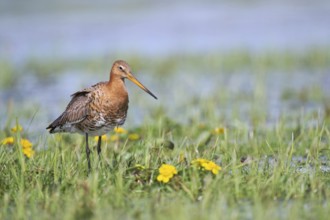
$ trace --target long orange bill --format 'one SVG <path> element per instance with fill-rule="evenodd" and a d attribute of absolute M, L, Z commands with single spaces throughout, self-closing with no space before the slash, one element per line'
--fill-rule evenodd
<path fill-rule="evenodd" d="M 146 92 L 156 99 L 158 98 L 149 90 L 141 83 L 130 73 L 127 75 L 127 78 L 138 86 Z"/>

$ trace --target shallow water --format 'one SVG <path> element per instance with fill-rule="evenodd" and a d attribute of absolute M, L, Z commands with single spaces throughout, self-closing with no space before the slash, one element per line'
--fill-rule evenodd
<path fill-rule="evenodd" d="M 231 119 L 235 118 L 249 124 L 252 112 L 260 110 L 266 114 L 267 123 L 274 125 L 284 115 L 291 115 L 295 118 L 312 113 L 318 114 L 317 120 L 322 118 L 324 113 L 324 101 L 322 97 L 326 97 L 329 88 L 330 74 L 302 72 L 298 71 L 289 74 L 277 72 L 266 74 L 260 82 L 257 75 L 251 73 L 219 74 L 199 74 L 200 69 L 195 72 L 177 74 L 164 78 L 158 81 L 147 74 L 141 75 L 140 79 L 159 99 L 155 100 L 130 82 L 126 82 L 130 96 L 130 107 L 126 127 L 135 127 L 145 121 L 152 121 L 150 114 L 158 108 L 164 108 L 166 115 L 181 123 L 185 123 L 194 117 L 201 118 L 202 112 L 210 108 L 202 104 L 211 102 L 206 100 L 214 100 L 213 107 L 213 114 L 218 118 Z M 61 113 L 70 99 L 70 95 L 76 91 L 100 81 L 99 77 L 87 72 L 69 71 L 47 83 L 31 75 L 22 77 L 13 88 L 3 91 L 0 95 L 3 105 L 7 104 L 10 99 L 16 108 L 25 108 L 37 113 L 33 127 L 37 130 L 44 130 L 45 125 Z M 314 92 L 315 89 L 321 95 L 315 98 L 300 98 Z M 213 125 L 223 125 L 226 121 L 211 121 Z M 285 93 L 293 93 L 292 97 L 283 98 Z M 260 98 L 256 88 L 262 86 Z M 320 123 L 317 121 L 310 121 L 310 123 Z M 255 103 L 255 99 L 261 104 Z"/>
<path fill-rule="evenodd" d="M 146 0 L 142 1 L 110 1 L 100 0 L 91 2 L 87 1 L 66 1 L 46 2 L 39 0 L 33 0 L 28 2 L 0 1 L 0 56 L 10 60 L 21 61 L 32 56 L 40 58 L 49 57 L 86 57 L 117 53 L 160 55 L 176 53 L 207 53 L 211 51 L 221 51 L 236 48 L 245 48 L 251 50 L 278 49 L 288 48 L 304 50 L 306 47 L 329 44 L 330 34 L 329 22 L 330 18 L 330 2 L 326 0 L 308 1 L 251 1 L 247 3 L 243 1 L 191 1 L 171 1 L 163 2 Z"/>

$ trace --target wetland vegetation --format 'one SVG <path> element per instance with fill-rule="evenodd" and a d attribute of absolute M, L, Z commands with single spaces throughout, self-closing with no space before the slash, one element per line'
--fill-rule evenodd
<path fill-rule="evenodd" d="M 134 55 L 111 55 L 90 59 L 60 60 L 43 60 L 31 59 L 18 65 L 5 60 L 0 63 L 1 85 L 0 142 L 0 219 L 220 219 L 327 219 L 330 213 L 330 103 L 330 50 L 326 48 L 312 48 L 305 51 L 284 51 L 252 53 L 247 50 L 201 55 L 182 54 L 168 57 L 156 58 Z M 160 99 L 156 102 L 128 82 L 131 102 L 126 125 L 105 137 L 100 160 L 94 147 L 92 155 L 92 171 L 88 176 L 83 136 L 64 134 L 49 135 L 43 128 L 65 107 L 71 93 L 94 82 L 107 79 L 112 58 L 120 56 L 126 59 L 142 80 Z M 90 146 L 95 146 L 97 141 L 90 139 Z M 175 167 L 165 167 L 159 170 L 164 163 Z"/>

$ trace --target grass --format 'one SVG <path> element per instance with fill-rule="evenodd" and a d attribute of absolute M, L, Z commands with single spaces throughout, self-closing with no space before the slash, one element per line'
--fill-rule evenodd
<path fill-rule="evenodd" d="M 329 214 L 330 206 L 328 199 L 330 195 L 330 173 L 319 168 L 323 166 L 329 166 L 329 153 L 330 127 L 325 121 L 313 126 L 302 124 L 294 128 L 286 126 L 285 117 L 272 129 L 250 129 L 242 127 L 227 128 L 222 132 L 215 134 L 212 127 L 201 125 L 178 125 L 163 115 L 158 115 L 154 124 L 148 124 L 130 131 L 141 135 L 141 140 L 129 141 L 124 134 L 118 141 L 104 143 L 101 160 L 98 159 L 95 148 L 93 148 L 92 164 L 93 170 L 88 176 L 86 159 L 84 151 L 84 138 L 78 135 L 56 135 L 36 143 L 39 148 L 48 147 L 40 150 L 30 159 L 23 156 L 20 145 L 2 146 L 0 150 L 1 167 L 0 172 L 0 219 L 32 219 L 36 218 L 71 219 L 194 219 L 217 219 L 221 216 L 225 219 L 258 219 L 309 218 L 326 219 Z M 223 168 L 217 176 L 208 171 L 196 169 L 190 162 L 198 157 L 214 161 Z M 162 163 L 174 165 L 179 172 L 166 184 L 157 182 L 158 169 Z M 201 141 L 203 135 L 208 137 L 206 142 Z M 96 145 L 95 140 L 89 140 L 92 146 Z M 292 158 L 303 158 L 295 163 Z M 302 118 L 303 121 L 311 118 Z"/>
<path fill-rule="evenodd" d="M 167 91 L 166 77 L 173 79 L 173 73 L 193 72 L 190 76 L 202 80 L 196 73 L 203 72 L 211 80 L 219 80 L 213 92 L 206 96 L 172 97 L 166 105 L 166 97 L 162 97 L 162 103 L 153 109 L 132 94 L 133 110 L 143 105 L 150 114 L 138 127 L 130 127 L 128 134 L 118 134 L 119 140 L 110 138 L 114 133 L 108 134 L 108 139 L 103 142 L 100 161 L 96 152 L 96 140 L 89 138 L 92 149 L 92 172 L 88 174 L 84 138 L 79 135 L 58 134 L 54 135 L 38 132 L 39 124 L 44 123 L 43 107 L 36 111 L 36 104 L 25 100 L 22 105 L 11 100 L 0 116 L 0 141 L 9 136 L 16 138 L 13 144 L 0 144 L 0 219 L 222 219 L 328 219 L 330 212 L 330 150 L 330 113 L 326 91 L 314 81 L 304 87 L 280 87 L 279 104 L 288 103 L 293 105 L 282 109 L 277 119 L 269 125 L 270 115 L 268 105 L 269 81 L 276 80 L 271 73 L 277 71 L 291 80 L 296 79 L 292 75 L 303 70 L 318 77 L 324 77 L 329 67 L 330 55 L 326 49 L 311 49 L 305 53 L 291 52 L 269 52 L 261 54 L 252 54 L 243 50 L 224 54 L 208 54 L 203 57 L 192 55 L 187 56 L 179 55 L 162 59 L 154 58 L 151 66 L 138 56 L 127 57 L 128 62 L 140 71 L 154 73 L 157 81 L 164 83 L 164 87 L 159 86 L 159 93 Z M 71 61 L 42 61 L 32 59 L 17 68 L 4 61 L 0 64 L 3 68 L 0 74 L 5 79 L 0 87 L 6 89 L 14 85 L 22 72 L 37 76 L 41 81 L 51 79 L 54 73 L 60 74 L 69 70 L 87 68 L 86 72 L 98 72 L 103 78 L 105 70 L 99 70 L 109 65 L 106 58 Z M 234 90 L 226 83 L 238 78 L 231 78 L 232 73 L 245 72 L 240 77 L 253 78 L 251 89 Z M 161 164 L 172 164 L 178 172 L 167 184 L 156 181 Z M 214 162 L 222 168 L 217 175 L 194 166 L 190 163 L 197 158 L 203 158 Z M 26 158 L 20 138 L 33 141 L 34 157 Z M 191 84 L 183 82 L 174 88 L 172 94 L 184 94 Z M 16 133 L 10 130 L 18 119 L 25 126 L 23 131 Z M 308 111 L 303 108 L 316 103 L 320 107 Z M 129 133 L 139 136 L 138 140 L 129 140 Z M 218 76 L 220 71 L 223 78 L 211 77 Z"/>

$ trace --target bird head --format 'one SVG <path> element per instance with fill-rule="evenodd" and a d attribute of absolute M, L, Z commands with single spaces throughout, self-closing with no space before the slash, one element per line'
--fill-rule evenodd
<path fill-rule="evenodd" d="M 111 72 L 111 74 L 113 74 L 120 77 L 122 79 L 128 79 L 138 86 L 143 90 L 149 94 L 154 98 L 157 99 L 157 97 L 140 82 L 138 81 L 136 77 L 132 74 L 130 66 L 124 61 L 122 60 L 118 60 L 114 62 Z"/>

